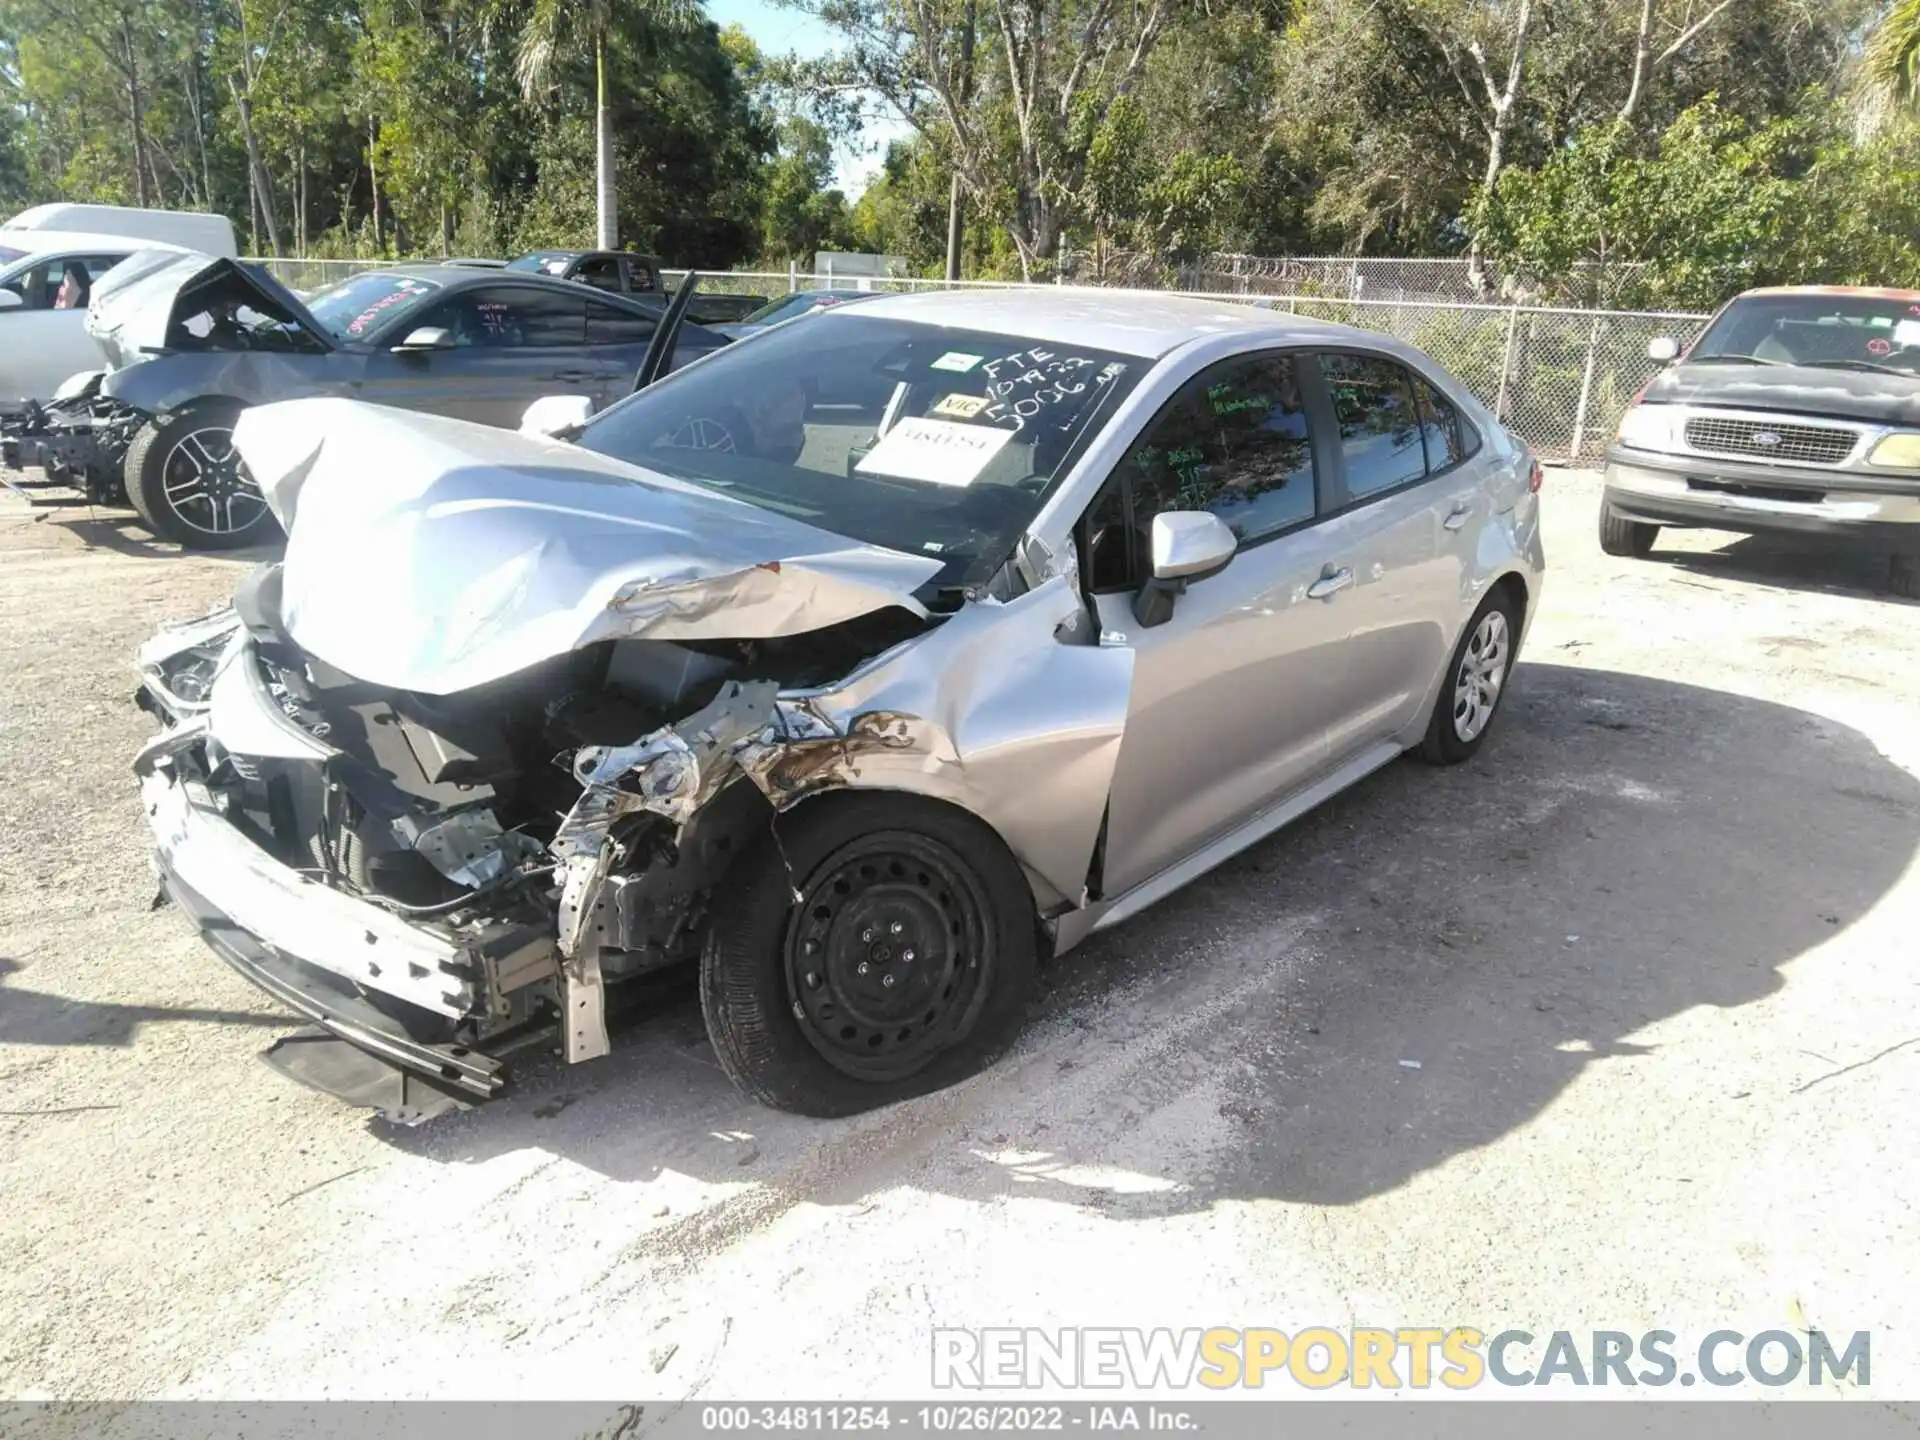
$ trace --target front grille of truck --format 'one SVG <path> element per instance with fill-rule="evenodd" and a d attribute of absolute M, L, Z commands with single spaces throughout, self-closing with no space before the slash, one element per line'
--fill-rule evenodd
<path fill-rule="evenodd" d="M 1801 464 L 1838 464 L 1846 459 L 1857 443 L 1857 434 L 1850 429 L 1802 424 L 1778 424 L 1757 420 L 1696 417 L 1686 420 L 1684 432 L 1687 445 L 1695 451 Z"/>

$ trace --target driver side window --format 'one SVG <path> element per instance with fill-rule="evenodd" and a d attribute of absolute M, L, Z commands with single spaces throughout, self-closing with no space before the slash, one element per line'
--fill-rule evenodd
<path fill-rule="evenodd" d="M 1152 519 L 1168 511 L 1209 510 L 1224 520 L 1243 546 L 1310 522 L 1317 514 L 1315 471 L 1306 410 L 1295 356 L 1268 353 L 1239 357 L 1211 366 L 1186 384 L 1131 446 L 1089 513 L 1086 523 L 1087 584 L 1095 592 L 1135 589 L 1146 580 Z"/>

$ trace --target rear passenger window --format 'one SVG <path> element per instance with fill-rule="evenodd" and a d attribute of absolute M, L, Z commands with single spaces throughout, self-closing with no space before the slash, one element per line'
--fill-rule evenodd
<path fill-rule="evenodd" d="M 589 301 L 587 313 L 587 344 L 592 345 L 622 345 L 646 343 L 653 335 L 654 320 L 613 306 Z"/>
<path fill-rule="evenodd" d="M 1356 500 L 1423 480 L 1427 472 L 1425 452 L 1410 376 L 1397 363 L 1375 356 L 1333 354 L 1320 357 L 1321 368 L 1337 420 L 1349 494 Z"/>
<path fill-rule="evenodd" d="M 1089 582 L 1094 589 L 1123 589 L 1145 582 L 1153 516 L 1170 511 L 1207 510 L 1221 517 L 1244 545 L 1312 519 L 1317 512 L 1314 463 L 1294 356 L 1260 355 L 1225 361 L 1201 373 L 1180 391 L 1128 452 L 1088 519 Z"/>
<path fill-rule="evenodd" d="M 447 329 L 450 343 L 460 347 L 503 348 L 577 347 L 584 342 L 585 293 L 576 295 L 557 290 L 510 287 L 490 287 L 463 292 L 437 309 L 425 324 Z"/>
<path fill-rule="evenodd" d="M 1452 467 L 1470 456 L 1478 448 L 1471 427 L 1465 424 L 1450 401 L 1422 377 L 1415 376 L 1414 383 L 1429 474 L 1436 474 Z"/>

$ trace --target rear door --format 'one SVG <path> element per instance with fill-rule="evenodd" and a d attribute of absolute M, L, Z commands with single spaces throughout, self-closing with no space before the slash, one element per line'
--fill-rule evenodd
<path fill-rule="evenodd" d="M 365 399 L 513 428 L 534 399 L 551 394 L 598 395 L 602 383 L 587 356 L 585 324 L 589 293 L 585 286 L 498 284 L 463 288 L 382 334 L 368 362 Z M 390 348 L 421 328 L 441 328 L 448 335 L 443 348 L 398 354 Z"/>
<path fill-rule="evenodd" d="M 1133 696 L 1112 790 L 1103 875 L 1104 893 L 1117 896 L 1316 778 L 1327 766 L 1329 730 L 1353 704 L 1343 645 L 1352 625 L 1344 595 L 1315 593 L 1330 565 L 1316 480 L 1324 474 L 1323 448 L 1312 434 L 1300 358 L 1285 351 L 1262 351 L 1213 364 L 1191 379 L 1141 432 L 1081 523 L 1083 571 L 1103 628 L 1135 650 Z M 1148 572 L 1147 540 L 1154 514 L 1177 510 L 1211 510 L 1229 523 L 1241 545 L 1227 569 L 1187 587 L 1166 624 L 1143 629 L 1131 605 Z"/>
<path fill-rule="evenodd" d="M 1337 719 L 1329 738 L 1334 762 L 1411 728 L 1419 720 L 1433 681 L 1449 656 L 1475 546 L 1491 512 L 1481 468 L 1469 454 L 1460 417 L 1439 389 L 1391 356 L 1362 350 L 1319 353 L 1316 358 L 1335 449 L 1337 571 L 1349 581 L 1347 656 L 1353 707 Z"/>
<path fill-rule="evenodd" d="M 609 304 L 590 298 L 587 309 L 586 338 L 586 366 L 593 373 L 592 390 L 596 411 L 632 393 L 635 378 L 657 325 L 655 318 L 627 306 Z"/>

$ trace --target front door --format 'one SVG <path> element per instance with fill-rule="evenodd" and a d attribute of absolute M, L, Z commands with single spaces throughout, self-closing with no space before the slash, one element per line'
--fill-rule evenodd
<path fill-rule="evenodd" d="M 1345 587 L 1324 585 L 1336 568 L 1319 520 L 1315 456 L 1296 358 L 1284 352 L 1261 352 L 1215 364 L 1185 386 L 1136 439 L 1082 524 L 1085 575 L 1104 629 L 1122 636 L 1135 652 L 1132 700 L 1111 795 L 1102 889 L 1115 897 L 1313 780 L 1328 765 L 1328 730 L 1352 702 L 1344 642 L 1352 626 Z M 1132 612 L 1133 597 L 1148 574 L 1147 540 L 1154 514 L 1209 509 L 1232 527 L 1241 546 L 1225 570 L 1189 586 L 1164 625 L 1142 628 Z"/>
<path fill-rule="evenodd" d="M 584 341 L 588 287 L 569 284 L 546 286 L 499 284 L 464 289 L 382 333 L 368 362 L 363 398 L 403 408 L 442 414 L 515 429 L 528 405 L 545 394 L 573 394 L 596 398 L 602 383 L 587 359 Z M 441 348 L 399 353 L 390 348 L 423 327 L 443 330 L 447 336 Z"/>

